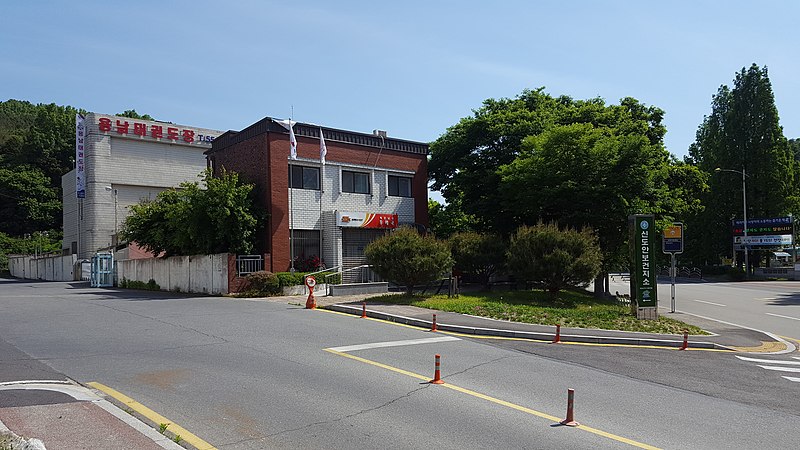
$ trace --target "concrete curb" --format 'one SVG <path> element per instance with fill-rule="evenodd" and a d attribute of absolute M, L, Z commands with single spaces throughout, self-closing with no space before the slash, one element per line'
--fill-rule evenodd
<path fill-rule="evenodd" d="M 683 343 L 682 338 L 670 339 L 663 339 L 597 336 L 568 334 L 562 334 L 559 339 L 563 342 L 651 346 L 670 348 L 680 348 Z M 467 334 L 527 339 L 535 341 L 550 342 L 554 339 L 555 333 L 526 331 L 519 331 L 489 328 L 471 327 L 441 323 L 437 321 L 437 330 Z M 425 329 L 431 329 L 432 322 L 424 320 L 386 313 L 367 309 L 367 316 L 373 318 L 400 323 Z M 323 308 L 352 315 L 362 315 L 362 307 L 338 304 L 334 304 Z M 733 350 L 733 349 L 713 342 L 695 341 L 689 341 L 689 348 L 725 350 Z"/>

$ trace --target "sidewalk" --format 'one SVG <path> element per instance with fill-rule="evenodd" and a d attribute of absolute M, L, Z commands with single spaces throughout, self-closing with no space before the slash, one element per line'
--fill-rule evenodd
<path fill-rule="evenodd" d="M 40 450 L 60 450 L 96 449 L 121 450 L 133 449 L 142 450 L 179 450 L 183 448 L 134 417 L 113 405 L 92 390 L 68 381 L 0 382 L 0 448 Z"/>

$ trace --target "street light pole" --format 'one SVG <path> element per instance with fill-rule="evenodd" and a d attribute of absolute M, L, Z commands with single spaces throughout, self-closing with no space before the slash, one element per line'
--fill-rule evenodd
<path fill-rule="evenodd" d="M 745 279 L 749 279 L 749 264 L 747 224 L 747 213 L 746 190 L 746 168 L 743 166 L 741 171 L 730 169 L 715 168 L 715 172 L 730 172 L 742 174 L 742 184 L 743 206 L 743 241 L 744 259 Z"/>
<path fill-rule="evenodd" d="M 745 168 L 744 165 L 741 172 L 742 176 L 743 207 L 743 223 L 744 231 L 743 229 L 744 239 L 744 255 L 745 275 L 745 279 L 749 279 L 749 269 L 748 246 L 748 238 L 747 213 L 746 190 L 746 175 Z"/>

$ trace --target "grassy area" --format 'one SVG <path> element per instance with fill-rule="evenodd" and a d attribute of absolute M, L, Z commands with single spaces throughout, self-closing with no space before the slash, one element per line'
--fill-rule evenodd
<path fill-rule="evenodd" d="M 588 293 L 572 291 L 562 291 L 557 300 L 551 300 L 544 291 L 505 291 L 501 292 L 480 292 L 464 294 L 449 299 L 446 295 L 416 296 L 411 297 L 392 295 L 377 297 L 369 300 L 400 304 L 406 304 L 419 307 L 519 322 L 548 325 L 560 324 L 565 327 L 588 328 L 674 334 L 682 334 L 685 328 L 691 334 L 708 334 L 699 328 L 661 315 L 657 321 L 637 320 L 630 312 L 630 308 L 618 305 L 614 300 L 596 299 Z"/>

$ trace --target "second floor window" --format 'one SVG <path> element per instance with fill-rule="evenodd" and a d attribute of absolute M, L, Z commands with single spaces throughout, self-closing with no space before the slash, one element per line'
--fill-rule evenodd
<path fill-rule="evenodd" d="M 410 197 L 412 196 L 411 191 L 411 183 L 412 179 L 410 177 L 406 177 L 389 175 L 388 178 L 388 196 Z"/>
<path fill-rule="evenodd" d="M 290 174 L 290 188 L 301 189 L 319 190 L 320 187 L 319 182 L 319 168 L 315 167 L 309 167 L 293 165 L 289 166 Z"/>
<path fill-rule="evenodd" d="M 370 177 L 369 173 L 346 171 L 342 171 L 342 191 L 344 192 L 368 194 L 370 193 Z"/>

